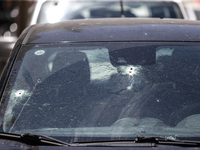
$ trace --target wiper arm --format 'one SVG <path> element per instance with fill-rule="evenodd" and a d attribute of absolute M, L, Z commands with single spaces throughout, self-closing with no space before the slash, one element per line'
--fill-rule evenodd
<path fill-rule="evenodd" d="M 48 136 L 35 134 L 27 133 L 19 135 L 20 134 L 14 134 L 10 133 L 0 132 L 0 139 L 5 139 L 10 140 L 17 141 L 27 144 L 35 146 L 36 145 L 54 146 L 69 146 L 69 144 L 64 142 Z"/>
<path fill-rule="evenodd" d="M 200 146 L 200 142 L 196 141 L 189 141 L 175 140 L 163 137 L 153 137 L 149 136 L 151 137 L 137 137 L 135 140 L 136 143 L 155 143 L 157 146 L 157 144 L 164 145 L 171 145 L 175 146 L 188 147 L 198 147 Z"/>

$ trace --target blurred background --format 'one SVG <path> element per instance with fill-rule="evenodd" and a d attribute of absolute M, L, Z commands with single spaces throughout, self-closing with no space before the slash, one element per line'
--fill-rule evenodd
<path fill-rule="evenodd" d="M 53 17 L 57 18 L 59 17 L 55 15 L 56 9 L 51 9 L 56 6 L 59 7 L 59 5 L 56 0 L 53 1 L 53 4 L 49 3 L 45 3 L 45 13 L 39 10 L 38 6 L 42 6 L 45 1 L 46 0 L 37 0 L 39 1 L 33 0 L 0 0 L 0 75 L 5 65 L 10 53 L 18 37 L 24 29 L 31 24 L 40 23 L 36 21 L 34 23 L 34 17 L 36 17 L 37 12 L 38 14 L 44 14 L 48 11 L 51 13 L 50 20 L 54 19 Z M 200 20 L 200 0 L 177 0 L 177 1 L 182 3 L 184 8 L 184 10 L 187 14 L 188 18 L 183 15 L 183 19 L 194 20 Z M 70 19 L 80 19 L 80 15 L 84 20 L 84 16 L 88 16 L 88 12 L 84 11 L 83 11 L 77 15 L 76 14 L 76 18 L 72 18 Z M 159 10 L 162 7 L 158 6 L 160 7 L 154 7 L 157 9 L 154 9 L 152 13 L 157 14 L 153 17 L 159 16 L 158 12 L 159 13 L 163 12 Z M 137 11 L 138 10 L 133 10 L 134 13 L 139 16 L 143 14 L 145 14 L 145 10 L 142 6 L 140 10 L 144 9 L 142 13 Z M 35 18 L 35 20 L 40 20 L 43 23 L 48 21 L 45 20 L 45 16 L 41 16 L 39 19 Z M 78 7 L 81 8 L 80 3 L 74 3 L 74 8 Z M 105 16 L 102 12 L 100 12 L 99 13 L 100 8 L 99 10 L 98 8 L 98 14 L 97 12 L 95 13 L 99 15 Z M 108 12 L 108 14 L 110 14 L 110 7 L 109 10 L 103 11 L 104 12 Z M 103 5 L 100 7 L 108 7 L 107 5 Z M 76 11 L 77 13 L 78 9 L 73 9 L 75 13 Z M 59 13 L 64 13 L 63 11 L 59 11 Z M 91 5 L 91 7 L 95 7 L 97 6 Z M 168 10 L 172 10 L 170 6 Z M 63 0 L 66 2 L 67 4 L 67 0 Z M 168 3 L 164 3 L 165 6 Z M 182 18 L 180 16 L 176 18 Z M 56 10 L 61 10 L 60 8 Z M 70 18 L 70 17 L 68 14 L 68 18 Z M 83 7 L 87 7 L 86 5 Z M 165 9 L 164 6 L 162 8 Z M 126 12 L 125 14 L 125 18 L 126 16 Z M 162 17 L 159 18 L 163 18 L 163 15 Z M 100 3 L 97 4 L 100 5 Z M 106 17 L 110 16 L 108 15 Z M 176 17 L 171 17 L 174 18 Z"/>
<path fill-rule="evenodd" d="M 23 29 L 26 28 L 28 20 L 32 12 L 33 12 L 36 1 L 34 0 L 0 0 L 0 36 L 6 37 L 13 36 L 19 36 Z"/>

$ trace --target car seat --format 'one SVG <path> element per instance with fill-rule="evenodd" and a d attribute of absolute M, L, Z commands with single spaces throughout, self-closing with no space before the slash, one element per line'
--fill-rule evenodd
<path fill-rule="evenodd" d="M 22 108 L 22 112 L 16 121 L 15 129 L 20 128 L 20 129 L 33 128 L 57 127 L 60 128 L 75 126 L 83 119 L 86 114 L 86 109 L 82 108 L 80 109 L 84 100 L 85 94 L 85 89 L 90 81 L 90 73 L 88 60 L 86 54 L 82 52 L 65 52 L 61 52 L 57 54 L 55 58 L 53 63 L 52 74 L 43 81 L 37 84 L 33 93 L 27 101 L 26 107 Z"/>
<path fill-rule="evenodd" d="M 194 114 L 200 114 L 199 90 L 200 88 L 200 73 L 199 69 L 200 59 L 199 61 L 200 56 L 199 51 L 198 49 L 194 49 L 192 50 L 188 47 L 187 49 L 183 49 L 175 51 L 172 57 L 174 58 L 174 69 L 175 67 L 173 74 L 174 74 L 174 78 L 173 78 L 176 84 L 176 89 L 177 97 L 175 102 L 174 100 L 174 105 L 176 106 L 176 110 L 172 113 L 169 119 L 169 122 L 174 125 L 175 125 L 182 120 L 187 117 Z"/>
<path fill-rule="evenodd" d="M 199 61 L 200 55 L 198 51 L 192 50 L 189 48 L 183 49 L 183 47 L 175 47 L 175 48 L 171 56 L 161 56 L 157 61 L 157 63 L 162 63 L 162 67 L 154 71 L 151 75 L 152 76 L 154 75 L 153 79 L 154 86 L 147 92 L 149 93 L 148 102 L 144 106 L 143 111 L 141 115 L 143 117 L 150 117 L 157 118 L 163 121 L 168 125 L 173 126 L 177 126 L 175 125 L 189 115 L 196 114 L 200 113 L 199 92 L 198 93 L 200 86 L 199 82 L 200 74 L 199 68 L 200 60 Z"/>
<path fill-rule="evenodd" d="M 167 125 L 170 114 L 172 113 L 176 106 L 174 106 L 174 102 L 175 102 L 177 98 L 177 94 L 175 90 L 175 86 L 176 84 L 174 78 L 174 71 L 175 59 L 173 59 L 171 55 L 164 55 L 164 54 L 158 57 L 157 57 L 155 65 L 147 66 L 143 67 L 143 74 L 145 75 L 146 79 L 151 85 L 148 89 L 146 89 L 145 93 L 141 95 L 140 99 L 144 102 L 139 105 L 141 111 L 139 111 L 139 116 L 142 117 L 147 117 L 156 118 L 162 120 L 165 124 L 166 122 Z"/>

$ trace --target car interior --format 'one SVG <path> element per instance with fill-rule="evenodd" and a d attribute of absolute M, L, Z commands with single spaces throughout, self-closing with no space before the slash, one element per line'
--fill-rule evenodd
<path fill-rule="evenodd" d="M 200 54 L 197 47 L 181 46 L 161 46 L 154 45 L 147 47 L 132 47 L 124 49 L 113 50 L 108 48 L 74 48 L 74 50 L 66 50 L 64 48 L 55 52 L 54 50 L 44 50 L 39 57 L 38 49 L 30 50 L 25 57 L 24 62 L 19 62 L 21 65 L 19 73 L 22 73 L 23 79 L 17 77 L 13 92 L 14 96 L 11 94 L 8 106 L 9 111 L 5 114 L 4 130 L 13 131 L 22 129 L 55 128 L 96 127 L 112 127 L 120 124 L 124 124 L 124 126 L 137 124 L 142 125 L 148 122 L 152 122 L 152 125 L 156 125 L 167 126 L 175 128 L 190 125 L 191 120 L 195 121 L 194 117 L 199 117 L 200 111 L 199 95 L 198 91 L 199 87 L 199 58 Z M 32 61 L 37 59 L 45 64 L 42 66 L 38 66 L 38 71 L 36 72 L 29 67 L 28 60 Z M 20 85 L 22 81 L 27 83 L 27 86 L 32 86 L 27 95 L 19 96 L 19 92 L 23 91 Z M 33 75 L 37 76 L 34 80 Z"/>

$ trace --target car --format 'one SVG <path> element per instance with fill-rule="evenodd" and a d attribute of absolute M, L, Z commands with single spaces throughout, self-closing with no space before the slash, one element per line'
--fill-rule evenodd
<path fill-rule="evenodd" d="M 158 0 L 104 0 L 63 0 L 58 1 L 48 0 L 39 0 L 36 4 L 34 11 L 28 25 L 44 23 L 53 23 L 66 20 L 79 19 L 97 18 L 126 17 L 135 17 L 144 18 L 148 17 L 159 18 L 179 18 L 192 20 L 196 19 L 194 11 L 190 10 L 190 14 L 185 8 L 181 0 L 166 0 L 162 1 Z"/>
<path fill-rule="evenodd" d="M 135 149 L 188 149 L 200 149 L 200 136 L 199 132 L 200 114 L 200 101 L 199 97 L 200 81 L 200 22 L 180 19 L 116 18 L 101 18 L 99 19 L 85 19 L 65 21 L 52 24 L 38 24 L 26 28 L 20 36 L 9 58 L 0 81 L 1 89 L 0 95 L 1 99 L 0 108 L 0 145 L 8 149 L 36 149 L 31 146 L 37 146 L 41 149 L 58 149 L 60 145 L 62 149 L 76 148 L 81 149 L 106 149 Z"/>

